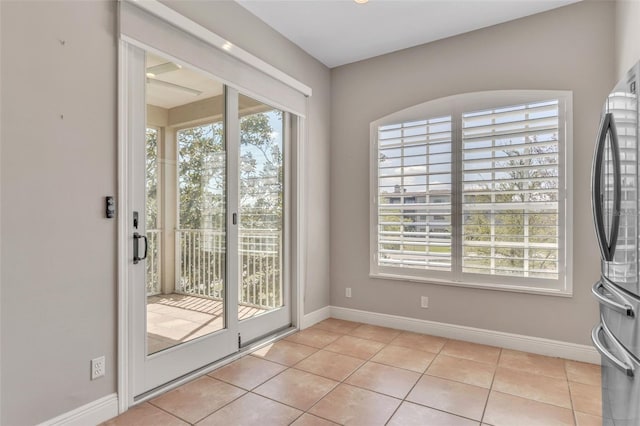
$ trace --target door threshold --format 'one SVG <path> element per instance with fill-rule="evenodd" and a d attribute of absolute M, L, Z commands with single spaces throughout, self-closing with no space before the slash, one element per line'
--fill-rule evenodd
<path fill-rule="evenodd" d="M 290 326 L 290 327 L 278 330 L 274 333 L 249 343 L 240 348 L 237 352 L 200 368 L 160 386 L 135 397 L 133 404 L 129 408 L 147 401 L 204 375 L 214 370 L 224 366 L 254 351 L 290 335 L 298 331 L 296 327 Z"/>

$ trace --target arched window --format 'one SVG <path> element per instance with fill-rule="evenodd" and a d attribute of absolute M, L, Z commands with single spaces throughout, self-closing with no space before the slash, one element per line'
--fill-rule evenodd
<path fill-rule="evenodd" d="M 371 123 L 371 275 L 375 277 L 403 279 L 520 291 L 571 294 L 570 265 L 571 170 L 572 94 L 566 91 L 493 91 L 458 95 L 427 102 L 392 114 Z"/>

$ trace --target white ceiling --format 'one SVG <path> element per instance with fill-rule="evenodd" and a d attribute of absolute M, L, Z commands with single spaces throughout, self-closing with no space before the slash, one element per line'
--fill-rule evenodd
<path fill-rule="evenodd" d="M 467 32 L 563 6 L 581 0 L 371 0 L 365 4 L 358 4 L 351 0 L 235 0 L 241 5 L 330 68 Z"/>
<path fill-rule="evenodd" d="M 162 64 L 173 64 L 176 69 L 166 71 L 147 79 L 147 84 L 146 97 L 147 103 L 153 105 L 168 109 L 220 95 L 223 93 L 223 84 L 201 73 L 180 65 L 173 63 L 169 60 L 147 52 L 146 57 L 146 66 L 148 71 L 153 67 Z M 155 84 L 150 80 L 168 83 L 170 85 Z"/>

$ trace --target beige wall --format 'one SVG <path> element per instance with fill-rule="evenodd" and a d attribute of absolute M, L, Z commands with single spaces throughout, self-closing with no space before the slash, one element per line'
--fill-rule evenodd
<path fill-rule="evenodd" d="M 591 158 L 602 103 L 614 80 L 613 35 L 614 3 L 586 1 L 549 12 L 337 68 L 332 70 L 331 147 L 331 304 L 338 306 L 585 344 L 589 344 L 590 329 L 597 321 L 597 304 L 590 294 L 590 287 L 599 275 L 599 256 L 592 226 L 590 200 L 590 172 Z M 573 91 L 574 119 L 573 197 L 574 297 L 566 298 L 406 282 L 369 278 L 369 123 L 390 113 L 430 100 L 454 94 L 495 89 L 552 89 Z M 421 294 L 430 297 L 429 309 L 418 308 Z M 352 299 L 344 298 L 345 287 L 352 287 Z"/>
<path fill-rule="evenodd" d="M 616 75 L 621 79 L 630 67 L 640 60 L 640 0 L 617 0 L 615 9 L 615 41 L 616 63 Z"/>
<path fill-rule="evenodd" d="M 1 135 L 0 176 L 1 260 L 1 414 L 0 425 L 38 424 L 116 391 L 117 286 L 116 281 L 116 220 L 104 219 L 104 195 L 116 195 L 117 66 L 116 1 L 71 1 L 15 2 L 1 1 Z M 329 228 L 329 70 L 233 2 L 179 2 L 169 5 L 307 84 L 315 91 L 310 103 L 310 155 L 314 160 L 309 170 L 311 242 L 307 311 L 311 311 L 329 304 L 329 233 L 321 231 Z M 107 377 L 89 381 L 89 360 L 100 355 L 106 355 Z"/>
<path fill-rule="evenodd" d="M 148 125 L 159 127 L 164 127 L 168 126 L 169 120 L 169 110 L 158 106 L 147 104 L 146 107 L 146 120 Z"/>
<path fill-rule="evenodd" d="M 2 2 L 1 24 L 2 86 L 1 242 L 2 268 L 1 347 L 2 425 L 35 424 L 113 392 L 116 388 L 116 257 L 116 221 L 104 218 L 104 196 L 116 194 L 116 86 L 115 9 L 113 4 L 103 2 Z M 107 377 L 89 381 L 89 360 L 102 355 L 106 356 Z"/>

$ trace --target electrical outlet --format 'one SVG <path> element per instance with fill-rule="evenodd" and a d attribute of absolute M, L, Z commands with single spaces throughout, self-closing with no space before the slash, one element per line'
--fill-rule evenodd
<path fill-rule="evenodd" d="M 345 297 L 350 298 L 352 297 L 351 287 L 350 289 L 349 287 L 345 289 Z"/>
<path fill-rule="evenodd" d="M 102 356 L 98 358 L 96 358 L 91 360 L 91 380 L 94 380 L 105 375 L 106 366 L 105 365 L 105 358 L 106 357 Z"/>
<path fill-rule="evenodd" d="M 421 308 L 428 308 L 429 300 L 430 299 L 426 296 L 422 296 L 421 299 Z"/>

